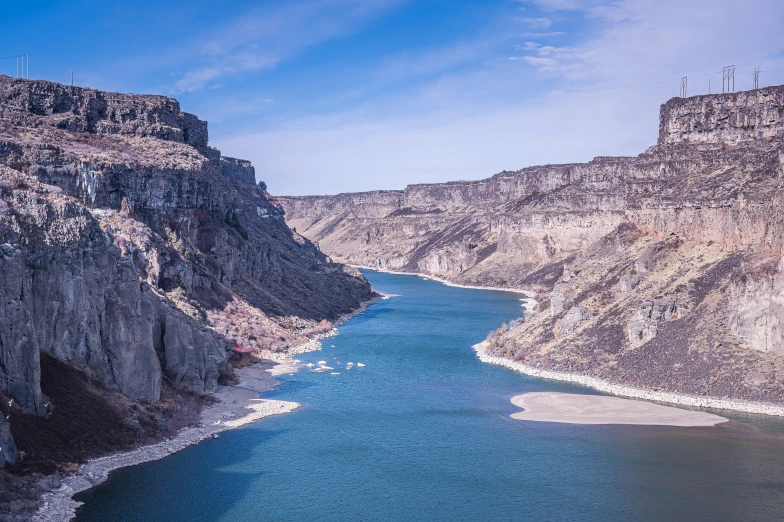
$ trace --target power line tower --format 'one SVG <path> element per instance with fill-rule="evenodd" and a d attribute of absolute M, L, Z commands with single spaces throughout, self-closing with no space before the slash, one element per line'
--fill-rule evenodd
<path fill-rule="evenodd" d="M 29 78 L 29 58 L 30 54 L 22 54 L 16 56 L 16 77 Z M 21 66 L 21 77 L 20 74 L 20 64 Z"/>
<path fill-rule="evenodd" d="M 682 77 L 680 81 L 680 97 L 682 98 L 686 98 L 687 96 L 687 91 L 688 81 L 687 77 Z"/>
<path fill-rule="evenodd" d="M 722 68 L 722 93 L 729 92 L 734 92 L 734 85 L 735 65 L 727 66 Z"/>
<path fill-rule="evenodd" d="M 754 68 L 753 75 L 753 83 L 752 90 L 760 89 L 759 88 L 759 73 L 760 71 L 758 66 Z"/>

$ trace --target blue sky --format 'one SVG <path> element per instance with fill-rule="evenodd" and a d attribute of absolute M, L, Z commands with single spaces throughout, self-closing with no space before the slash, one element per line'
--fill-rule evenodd
<path fill-rule="evenodd" d="M 750 88 L 752 67 L 761 66 L 761 85 L 783 84 L 784 2 L 777 0 L 450 0 L 313 0 L 213 2 L 194 0 L 167 1 L 99 2 L 81 1 L 5 3 L 0 30 L 0 57 L 31 52 L 30 76 L 68 83 L 73 68 L 77 84 L 110 90 L 162 94 L 179 98 L 184 109 L 210 121 L 211 143 L 228 155 L 251 159 L 273 194 L 319 194 L 376 189 L 403 188 L 406 184 L 482 178 L 504 169 L 512 170 L 535 164 L 586 161 L 597 155 L 633 155 L 654 143 L 658 131 L 658 106 L 677 93 L 680 76 L 689 76 L 689 94 L 721 89 L 721 66 L 736 64 L 736 90 Z M 15 74 L 14 59 L 0 60 L 0 73 Z"/>

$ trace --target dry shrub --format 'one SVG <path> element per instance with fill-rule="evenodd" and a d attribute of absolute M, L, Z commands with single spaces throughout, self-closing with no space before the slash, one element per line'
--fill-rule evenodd
<path fill-rule="evenodd" d="M 302 336 L 287 330 L 273 322 L 260 311 L 235 296 L 234 300 L 227 303 L 223 309 L 214 310 L 208 310 L 207 314 L 210 324 L 218 333 L 231 340 L 243 350 L 253 353 L 264 351 L 282 351 L 302 340 Z"/>

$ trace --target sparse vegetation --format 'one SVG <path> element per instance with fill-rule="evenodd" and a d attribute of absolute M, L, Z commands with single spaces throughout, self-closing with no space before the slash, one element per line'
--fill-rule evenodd
<path fill-rule="evenodd" d="M 182 428 L 198 421 L 201 408 L 214 399 L 189 389 L 167 378 L 163 382 L 161 400 L 152 404 L 139 403 L 117 392 L 111 391 L 93 377 L 46 354 L 41 354 L 41 389 L 51 402 L 51 413 L 43 417 L 26 413 L 20 409 L 8 410 L 8 397 L 2 396 L 3 414 L 10 415 L 11 430 L 20 452 L 19 461 L 8 469 L 14 473 L 39 473 L 68 472 L 72 463 L 82 463 L 87 459 L 107 452 L 130 448 L 174 435 Z"/>

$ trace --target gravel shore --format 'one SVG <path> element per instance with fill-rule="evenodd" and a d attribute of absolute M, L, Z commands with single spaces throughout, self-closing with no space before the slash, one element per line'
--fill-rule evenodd
<path fill-rule="evenodd" d="M 241 382 L 235 387 L 221 386 L 215 395 L 221 401 L 203 410 L 200 425 L 183 429 L 176 437 L 132 450 L 94 459 L 79 467 L 77 471 L 63 479 L 59 488 L 43 495 L 41 507 L 31 520 L 38 522 L 59 522 L 71 520 L 81 503 L 73 500 L 73 496 L 106 480 L 110 472 L 117 469 L 163 458 L 221 432 L 239 427 L 269 416 L 288 413 L 299 407 L 300 403 L 274 400 L 259 399 L 259 393 L 269 391 L 281 383 L 272 377 L 297 370 L 293 362 L 281 363 L 265 361 L 237 371 Z"/>
<path fill-rule="evenodd" d="M 670 403 L 694 407 L 720 409 L 775 416 L 784 416 L 784 406 L 773 404 L 679 394 L 670 392 L 665 392 L 641 389 L 617 384 L 593 377 L 578 374 L 548 370 L 532 367 L 510 359 L 490 355 L 486 349 L 486 343 L 482 342 L 473 347 L 481 361 L 502 366 L 533 377 L 569 382 L 589 387 L 608 394 L 652 401 Z"/>

